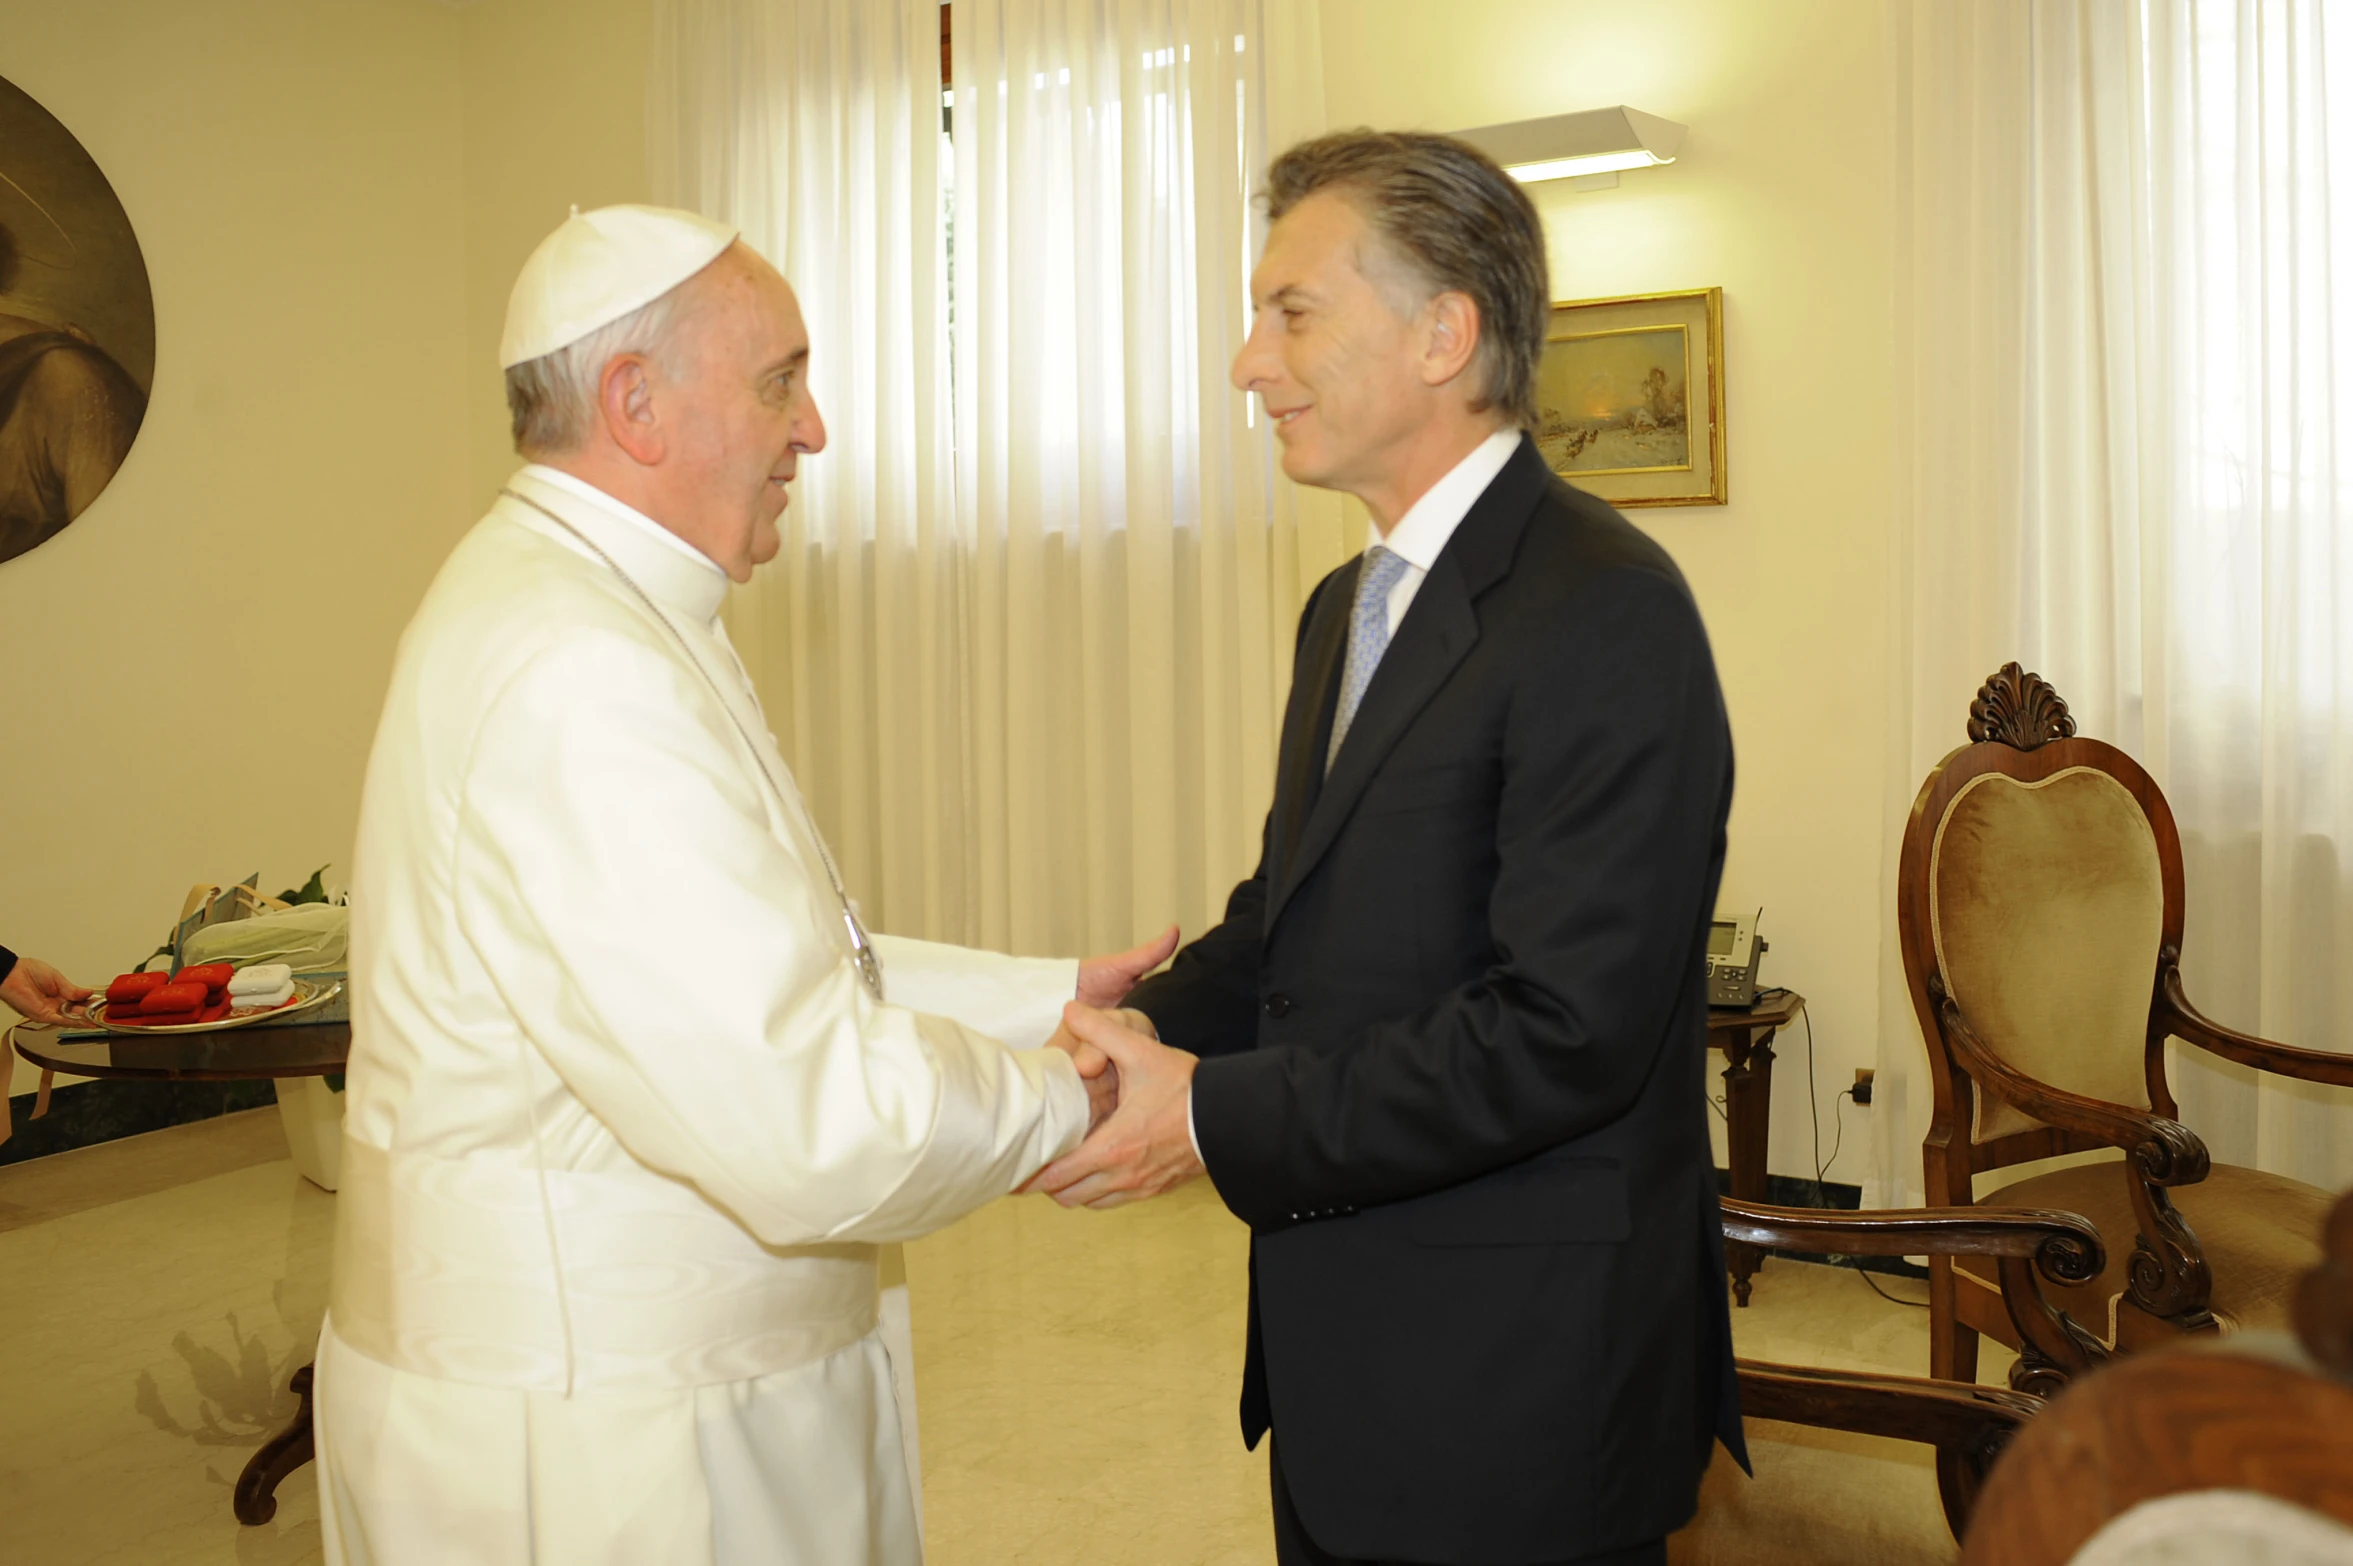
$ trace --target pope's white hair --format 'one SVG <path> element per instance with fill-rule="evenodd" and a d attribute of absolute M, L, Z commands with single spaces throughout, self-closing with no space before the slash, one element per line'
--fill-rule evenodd
<path fill-rule="evenodd" d="M 666 369 L 675 370 L 677 355 L 676 328 L 686 309 L 688 288 L 682 283 L 637 309 L 552 352 L 506 369 L 505 384 L 516 451 L 525 456 L 555 455 L 576 451 L 586 440 L 596 417 L 601 376 L 613 358 L 626 354 L 641 354 Z"/>

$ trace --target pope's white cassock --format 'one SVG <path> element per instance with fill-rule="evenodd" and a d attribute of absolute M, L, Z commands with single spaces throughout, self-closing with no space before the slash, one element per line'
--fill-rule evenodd
<path fill-rule="evenodd" d="M 921 1547 L 888 1335 L 878 1329 L 878 1245 L 936 1229 L 1015 1186 L 1082 1138 L 1088 1100 L 1068 1057 L 1039 1045 L 1075 988 L 1075 966 L 878 938 L 891 1006 L 868 993 L 820 844 L 718 618 L 728 582 L 716 565 L 659 526 L 569 475 L 529 465 L 450 557 L 403 639 L 366 783 L 354 879 L 354 1036 L 334 1277 L 318 1359 L 318 1466 L 327 1561 L 360 1565 L 914 1562 Z"/>

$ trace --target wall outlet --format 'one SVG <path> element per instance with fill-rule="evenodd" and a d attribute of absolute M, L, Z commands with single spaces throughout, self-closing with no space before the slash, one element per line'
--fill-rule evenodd
<path fill-rule="evenodd" d="M 1870 1068 L 1856 1068 L 1855 1081 L 1851 1092 L 1854 1102 L 1861 1106 L 1869 1106 L 1872 1101 L 1874 1071 Z"/>

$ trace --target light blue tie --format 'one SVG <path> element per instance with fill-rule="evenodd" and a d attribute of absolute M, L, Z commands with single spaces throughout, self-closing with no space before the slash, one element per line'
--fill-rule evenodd
<path fill-rule="evenodd" d="M 1388 597 L 1410 567 L 1408 560 L 1376 543 L 1366 550 L 1360 570 L 1351 613 L 1347 653 L 1326 763 L 1329 770 L 1389 642 Z"/>

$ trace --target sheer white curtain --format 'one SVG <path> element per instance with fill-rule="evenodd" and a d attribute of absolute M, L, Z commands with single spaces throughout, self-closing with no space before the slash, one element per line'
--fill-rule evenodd
<path fill-rule="evenodd" d="M 878 928 L 1011 950 L 1069 953 L 1126 944 L 1177 917 L 1196 932 L 1255 856 L 1299 604 L 1317 576 L 1344 557 L 1337 507 L 1282 480 L 1269 433 L 1224 378 L 1247 326 L 1245 281 L 1263 221 L 1248 202 L 1275 150 L 1321 128 L 1321 53 L 1311 0 L 958 0 L 953 150 L 942 135 L 938 6 L 931 0 L 657 0 L 650 141 L 659 198 L 733 221 L 796 285 L 813 338 L 812 384 L 830 425 L 830 449 L 804 464 L 780 560 L 735 594 L 729 622 L 796 771 Z"/>
<path fill-rule="evenodd" d="M 1913 0 L 1899 23 L 1899 177 L 1909 191 L 1897 259 L 1901 472 L 1894 584 L 1903 631 L 1893 672 L 1887 863 L 1918 779 L 1957 742 L 1968 698 L 1984 675 L 2014 656 L 2053 680 L 2085 729 L 2135 753 L 2166 791 L 2183 831 L 2189 914 L 2183 960 L 2192 995 L 2219 1019 L 2305 1047 L 2353 1049 L 2353 637 L 2353 470 L 2353 392 L 2335 373 L 2353 345 L 2353 315 L 2333 309 L 2353 280 L 2353 21 L 2320 0 Z M 2284 1083 L 2177 1048 L 2172 1077 L 2186 1118 L 2220 1160 L 2255 1164 L 2334 1189 L 2353 1183 L 2353 1094 Z M 1880 1194 L 1917 1197 L 1928 1096 L 1921 1048 L 1893 955 L 1891 919 L 1882 990 Z"/>
<path fill-rule="evenodd" d="M 1335 503 L 1296 491 L 1280 475 L 1270 431 L 1226 378 L 1248 324 L 1247 280 L 1264 219 L 1250 201 L 1274 152 L 1322 127 L 1317 7 L 1302 0 L 955 0 L 954 339 L 958 514 L 974 549 L 972 667 L 978 940 L 1017 951 L 1095 949 L 1148 933 L 1175 916 L 1196 932 L 1256 855 L 1300 602 L 1319 574 L 1344 557 Z"/>
<path fill-rule="evenodd" d="M 795 285 L 812 340 L 811 384 L 829 429 L 828 449 L 801 465 L 779 559 L 732 595 L 728 624 L 792 766 L 872 923 L 896 933 L 958 939 L 969 934 L 973 863 L 967 658 L 969 549 L 958 535 L 951 493 L 938 11 L 934 0 L 658 0 L 648 140 L 657 199 L 733 222 Z"/>

